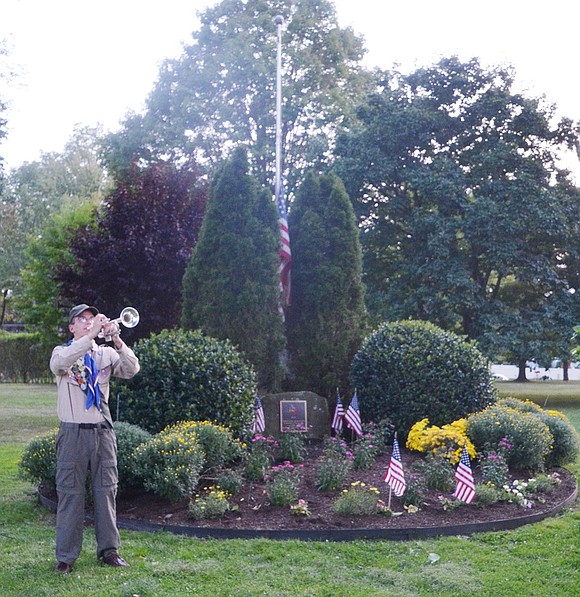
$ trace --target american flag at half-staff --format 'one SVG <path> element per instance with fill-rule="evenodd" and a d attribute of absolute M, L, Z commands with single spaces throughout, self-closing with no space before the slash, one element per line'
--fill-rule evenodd
<path fill-rule="evenodd" d="M 406 483 L 398 441 L 395 435 L 393 443 L 393 447 L 390 461 L 385 475 L 384 480 L 391 488 L 396 497 L 400 497 L 403 495 L 406 489 Z"/>
<path fill-rule="evenodd" d="M 251 430 L 252 434 L 263 433 L 265 430 L 265 420 L 263 408 L 262 403 L 259 397 L 255 397 L 254 414 L 253 420 L 251 426 Z"/>
<path fill-rule="evenodd" d="M 463 448 L 461 458 L 455 473 L 455 477 L 457 481 L 456 489 L 454 495 L 456 499 L 469 504 L 475 499 L 475 485 L 470 464 L 469 456 L 466 448 L 464 445 Z"/>
<path fill-rule="evenodd" d="M 345 414 L 344 418 L 347 426 L 359 437 L 363 435 L 362 425 L 361 421 L 360 414 L 358 399 L 356 389 L 353 396 L 353 397 Z"/>
<path fill-rule="evenodd" d="M 278 270 L 280 278 L 281 302 L 283 310 L 291 304 L 291 265 L 292 259 L 290 245 L 289 229 L 288 227 L 286 203 L 284 196 L 284 191 L 283 186 L 281 183 L 277 199 L 277 204 L 279 215 L 279 222 L 280 242 L 279 257 L 280 261 Z"/>
<path fill-rule="evenodd" d="M 343 428 L 343 420 L 345 415 L 342 403 L 338 389 L 337 390 L 336 405 L 332 422 L 331 427 L 335 430 L 337 434 L 341 432 Z"/>

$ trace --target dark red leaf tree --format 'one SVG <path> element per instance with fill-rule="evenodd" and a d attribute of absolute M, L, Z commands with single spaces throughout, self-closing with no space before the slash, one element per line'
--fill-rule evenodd
<path fill-rule="evenodd" d="M 124 306 L 132 306 L 139 310 L 141 319 L 137 328 L 123 331 L 123 336 L 131 341 L 178 325 L 181 311 L 181 284 L 186 265 L 197 239 L 204 212 L 207 194 L 207 184 L 198 167 L 192 163 L 178 166 L 167 162 L 159 162 L 144 169 L 134 165 L 122 175 L 97 215 L 97 228 L 85 227 L 79 230 L 71 243 L 71 250 L 76 258 L 76 266 L 63 266 L 56 275 L 63 288 L 61 298 L 66 305 L 86 302 L 95 305 L 111 318 L 118 317 Z"/>

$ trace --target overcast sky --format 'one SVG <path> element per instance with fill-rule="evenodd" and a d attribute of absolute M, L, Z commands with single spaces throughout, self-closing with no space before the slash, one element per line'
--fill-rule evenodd
<path fill-rule="evenodd" d="M 2 87 L 2 97 L 9 100 L 8 137 L 0 145 L 0 153 L 8 167 L 17 167 L 24 161 L 37 160 L 42 152 L 61 151 L 76 124 L 94 126 L 101 123 L 107 131 L 115 129 L 128 110 L 139 111 L 156 79 L 159 65 L 165 58 L 178 56 L 182 45 L 198 26 L 197 13 L 218 0 L 98 0 L 2 0 L 0 38 L 6 41 L 9 51 L 8 66 L 16 72 L 9 89 Z M 350 26 L 364 38 L 369 51 L 365 61 L 367 65 L 389 68 L 398 63 L 405 72 L 455 53 L 465 60 L 477 55 L 486 66 L 510 63 L 516 68 L 518 87 L 529 95 L 544 95 L 559 107 L 559 113 L 580 121 L 580 85 L 578 81 L 578 45 L 576 33 L 580 4 L 569 0 L 530 3 L 518 0 L 489 0 L 485 2 L 406 0 L 335 0 L 340 26 Z M 575 169 L 578 163 L 574 156 L 568 166 Z"/>

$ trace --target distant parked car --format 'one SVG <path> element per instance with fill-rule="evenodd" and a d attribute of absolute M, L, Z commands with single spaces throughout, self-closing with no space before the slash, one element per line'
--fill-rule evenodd
<path fill-rule="evenodd" d="M 494 379 L 498 381 L 509 381 L 509 378 L 506 376 L 502 374 L 498 373 L 492 373 L 492 379 Z"/>

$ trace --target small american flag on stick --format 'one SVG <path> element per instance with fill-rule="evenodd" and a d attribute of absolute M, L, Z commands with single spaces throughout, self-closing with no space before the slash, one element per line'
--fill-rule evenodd
<path fill-rule="evenodd" d="M 337 390 L 336 405 L 332 422 L 331 426 L 335 431 L 338 435 L 342 431 L 343 427 L 343 420 L 345 415 L 342 403 L 338 389 Z"/>
<path fill-rule="evenodd" d="M 390 461 L 385 475 L 384 480 L 391 488 L 396 497 L 400 497 L 403 495 L 406 489 L 406 482 L 404 474 L 398 441 L 395 435 L 393 443 L 393 447 Z"/>
<path fill-rule="evenodd" d="M 475 499 L 475 485 L 470 464 L 469 456 L 466 448 L 464 445 L 463 448 L 461 458 L 455 473 L 455 477 L 457 481 L 457 485 L 454 495 L 456 499 L 469 504 Z"/>
<path fill-rule="evenodd" d="M 347 426 L 359 437 L 363 435 L 362 425 L 361 421 L 360 414 L 358 399 L 356 389 L 355 392 L 347 410 L 344 417 Z"/>
<path fill-rule="evenodd" d="M 251 427 L 251 431 L 253 435 L 259 433 L 263 433 L 265 430 L 265 420 L 263 408 L 260 398 L 256 396 L 254 407 L 254 415 Z"/>

